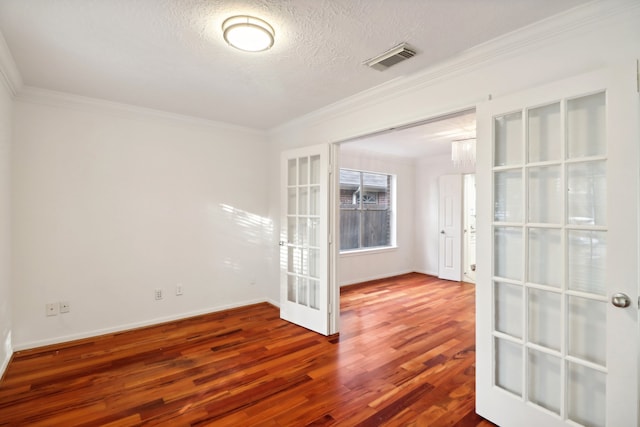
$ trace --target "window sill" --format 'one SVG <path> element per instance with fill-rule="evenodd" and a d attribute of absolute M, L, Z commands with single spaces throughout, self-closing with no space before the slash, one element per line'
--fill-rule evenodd
<path fill-rule="evenodd" d="M 393 246 L 377 247 L 373 248 L 361 249 L 356 249 L 352 250 L 342 251 L 339 254 L 340 257 L 344 257 L 359 256 L 374 254 L 388 252 L 395 251 L 399 248 L 395 245 Z"/>

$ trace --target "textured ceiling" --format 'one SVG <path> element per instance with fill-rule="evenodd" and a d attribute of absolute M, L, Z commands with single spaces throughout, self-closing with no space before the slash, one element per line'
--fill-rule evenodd
<path fill-rule="evenodd" d="M 268 129 L 359 92 L 428 67 L 476 45 L 587 1 L 581 0 L 206 0 L 0 0 L 0 27 L 20 71 L 25 85 L 134 105 L 256 128 Z M 247 53 L 232 49 L 221 38 L 221 23 L 234 14 L 252 14 L 271 22 L 276 32 L 276 42 L 271 50 L 260 53 Z M 362 62 L 400 43 L 408 41 L 418 52 L 417 56 L 383 72 L 363 67 Z"/>
<path fill-rule="evenodd" d="M 454 116 L 395 131 L 390 131 L 377 135 L 362 138 L 341 144 L 341 152 L 364 154 L 369 153 L 386 156 L 388 155 L 410 159 L 432 156 L 451 155 L 451 141 L 476 137 L 476 120 L 475 111 L 461 113 Z"/>

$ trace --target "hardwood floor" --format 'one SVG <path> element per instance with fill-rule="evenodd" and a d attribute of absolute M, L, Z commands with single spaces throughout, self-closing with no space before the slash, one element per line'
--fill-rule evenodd
<path fill-rule="evenodd" d="M 15 353 L 0 386 L 0 425 L 121 426 L 135 425 L 314 426 L 493 426 L 474 413 L 474 287 L 468 284 L 442 281 L 432 277 L 415 273 L 343 288 L 341 295 L 341 332 L 339 336 L 324 337 L 279 319 L 279 309 L 265 303 L 127 332 Z"/>

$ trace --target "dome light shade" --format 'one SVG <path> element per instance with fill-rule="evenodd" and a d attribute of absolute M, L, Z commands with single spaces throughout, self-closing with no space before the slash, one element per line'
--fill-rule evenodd
<path fill-rule="evenodd" d="M 224 39 L 231 46 L 244 51 L 253 52 L 258 52 L 266 50 L 272 47 L 274 43 L 274 30 L 267 22 L 261 19 L 249 16 L 244 15 L 240 16 L 234 16 L 225 20 L 222 25 Z"/>

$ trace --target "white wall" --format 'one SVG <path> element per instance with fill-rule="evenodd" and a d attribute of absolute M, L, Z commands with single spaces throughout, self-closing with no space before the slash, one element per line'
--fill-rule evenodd
<path fill-rule="evenodd" d="M 366 171 L 396 175 L 396 248 L 355 253 L 341 254 L 338 263 L 338 281 L 341 286 L 379 278 L 387 277 L 414 271 L 414 261 L 413 257 L 414 237 L 413 233 L 414 217 L 415 178 L 413 161 L 409 159 L 394 158 L 389 156 L 384 157 L 370 153 L 349 151 L 340 153 L 340 167 Z"/>
<path fill-rule="evenodd" d="M 12 329 L 14 348 L 24 348 L 266 299 L 279 300 L 278 232 L 280 228 L 280 154 L 283 149 L 339 141 L 469 107 L 496 96 L 616 63 L 640 58 L 640 8 L 634 0 L 615 0 L 600 2 L 464 52 L 459 57 L 418 74 L 390 82 L 270 131 L 268 150 L 262 133 L 222 126 L 212 126 L 98 107 L 89 107 L 55 99 L 35 100 L 24 96 L 15 103 L 14 138 L 10 131 L 0 130 L 0 230 L 8 229 L 8 215 L 13 216 L 11 248 L 7 232 L 0 237 L 0 299 L 13 301 L 13 326 L 8 316 L 9 306 L 0 305 L 0 327 L 6 339 Z M 71 313 L 51 317 L 44 316 L 45 302 L 70 301 Z M 0 123 L 11 115 L 11 103 L 3 92 L 0 96 Z M 8 200 L 7 144 L 11 143 L 12 197 Z M 11 249 L 13 283 L 9 290 L 7 260 Z M 164 288 L 165 300 L 153 301 L 154 288 Z M 186 293 L 180 297 L 173 296 L 174 285 L 182 282 Z"/>
<path fill-rule="evenodd" d="M 263 133 L 234 127 L 163 118 L 91 102 L 86 105 L 68 96 L 42 95 L 18 96 L 15 108 L 15 135 L 12 159 L 13 171 L 13 336 L 15 349 L 26 348 L 265 300 L 269 285 L 264 273 L 269 263 L 267 245 L 272 241 L 273 225 L 267 216 L 266 139 Z M 70 301 L 71 313 L 45 317 L 45 303 Z M 164 289 L 164 300 L 154 301 L 154 288 Z M 176 283 L 183 283 L 185 295 L 175 296 Z"/>
<path fill-rule="evenodd" d="M 12 355 L 12 336 L 11 271 L 10 241 L 11 237 L 10 214 L 10 160 L 12 140 L 13 106 L 12 97 L 4 84 L 0 83 L 0 379 Z"/>
<path fill-rule="evenodd" d="M 439 177 L 448 174 L 456 174 L 473 173 L 473 168 L 456 168 L 448 155 L 443 156 L 421 158 L 416 161 L 416 210 L 414 255 L 415 265 L 415 271 L 438 276 L 439 265 L 439 241 L 440 237 L 439 216 Z"/>
<path fill-rule="evenodd" d="M 322 143 L 338 142 L 408 123 L 472 107 L 487 100 L 490 94 L 495 97 L 537 85 L 623 62 L 630 64 L 640 57 L 640 4 L 636 1 L 624 0 L 603 2 L 595 2 L 577 10 L 551 19 L 467 51 L 453 59 L 416 75 L 406 77 L 357 95 L 272 130 L 269 135 L 271 146 L 269 161 L 270 167 L 270 215 L 274 220 L 276 228 L 280 229 L 279 192 L 278 180 L 280 152 L 285 149 Z M 271 283 L 277 283 L 277 263 L 275 255 L 269 271 L 272 276 Z M 277 296 L 278 289 L 274 285 L 269 294 Z"/>

